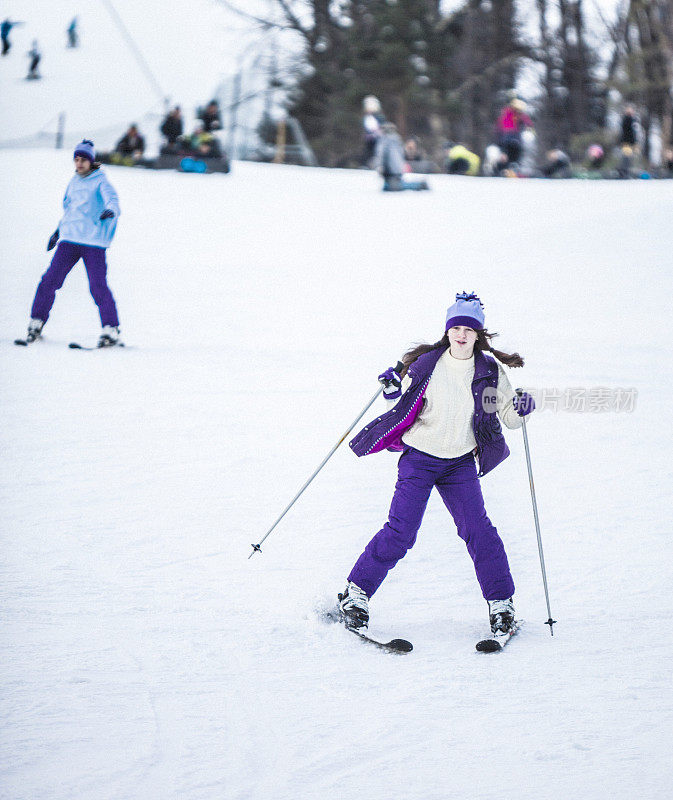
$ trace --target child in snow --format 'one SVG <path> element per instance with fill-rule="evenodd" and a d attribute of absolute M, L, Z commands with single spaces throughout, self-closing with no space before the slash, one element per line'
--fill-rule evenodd
<path fill-rule="evenodd" d="M 385 449 L 400 451 L 398 477 L 387 523 L 371 540 L 348 575 L 346 588 L 339 601 L 347 627 L 366 631 L 369 619 L 368 602 L 388 573 L 415 543 L 431 490 L 436 486 L 473 560 L 481 591 L 488 604 L 492 633 L 507 633 L 514 624 L 514 587 L 503 543 L 486 513 L 478 478 L 489 472 L 510 454 L 496 413 L 508 428 L 518 428 L 535 407 L 533 397 L 525 392 L 516 396 L 502 367 L 487 351 L 508 366 L 523 366 L 523 360 L 518 354 L 508 355 L 491 347 L 481 303 L 477 295 L 460 293 L 447 313 L 444 336 L 435 344 L 416 346 L 403 357 L 404 368 L 398 374 L 392 366 L 379 376 L 387 400 L 392 401 L 392 408 L 358 433 L 350 445 L 358 457 Z"/>
<path fill-rule="evenodd" d="M 32 342 L 40 336 L 54 302 L 56 291 L 61 288 L 69 272 L 81 258 L 86 268 L 91 293 L 98 307 L 103 328 L 98 343 L 99 348 L 120 344 L 119 322 L 115 302 L 106 280 L 106 249 L 113 239 L 120 210 L 117 193 L 95 159 L 94 143 L 84 139 L 74 150 L 75 174 L 69 183 L 63 200 L 64 214 L 56 231 L 52 234 L 47 247 L 48 252 L 60 241 L 50 265 L 38 285 L 32 307 L 26 342 Z"/>

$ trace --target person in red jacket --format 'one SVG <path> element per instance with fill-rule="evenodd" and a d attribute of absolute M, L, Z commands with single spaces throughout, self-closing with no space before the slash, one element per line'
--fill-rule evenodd
<path fill-rule="evenodd" d="M 522 151 L 522 134 L 525 129 L 533 127 L 533 122 L 526 113 L 526 103 L 515 97 L 500 113 L 497 123 L 498 145 L 507 156 L 508 164 L 520 162 Z"/>

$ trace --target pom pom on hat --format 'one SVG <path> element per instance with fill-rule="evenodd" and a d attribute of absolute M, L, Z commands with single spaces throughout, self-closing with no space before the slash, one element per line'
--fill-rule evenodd
<path fill-rule="evenodd" d="M 469 327 L 475 330 L 482 330 L 484 327 L 485 318 L 483 310 L 483 305 L 477 295 L 473 293 L 462 292 L 456 294 L 456 302 L 447 310 L 445 330 L 457 326 L 462 326 Z"/>
<path fill-rule="evenodd" d="M 94 143 L 87 139 L 85 139 L 78 144 L 74 151 L 73 158 L 79 156 L 88 159 L 92 164 L 95 160 L 95 156 Z"/>

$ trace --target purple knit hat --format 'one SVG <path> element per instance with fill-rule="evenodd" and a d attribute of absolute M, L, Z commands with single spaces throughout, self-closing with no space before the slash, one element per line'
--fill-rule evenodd
<path fill-rule="evenodd" d="M 87 139 L 85 139 L 78 144 L 74 151 L 73 158 L 79 156 L 88 159 L 92 164 L 95 160 L 95 156 L 94 143 Z"/>
<path fill-rule="evenodd" d="M 478 296 L 473 293 L 463 292 L 456 295 L 456 301 L 447 311 L 445 331 L 454 326 L 462 326 L 469 327 L 475 330 L 482 330 L 484 327 L 485 318 L 483 310 L 483 306 Z"/>

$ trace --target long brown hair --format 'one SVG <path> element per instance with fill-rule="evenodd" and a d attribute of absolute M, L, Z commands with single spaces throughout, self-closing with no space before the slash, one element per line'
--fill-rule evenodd
<path fill-rule="evenodd" d="M 524 364 L 524 359 L 517 353 L 509 354 L 493 348 L 489 341 L 499 335 L 496 333 L 490 333 L 485 329 L 476 331 L 477 339 L 475 343 L 475 350 L 490 352 L 496 358 L 505 365 L 511 367 L 522 367 Z M 449 344 L 448 329 L 441 339 L 437 342 L 433 344 L 421 344 L 417 345 L 405 353 L 402 359 L 404 366 L 401 372 L 402 376 L 405 375 L 410 365 L 423 354 L 439 348 L 448 348 Z"/>

